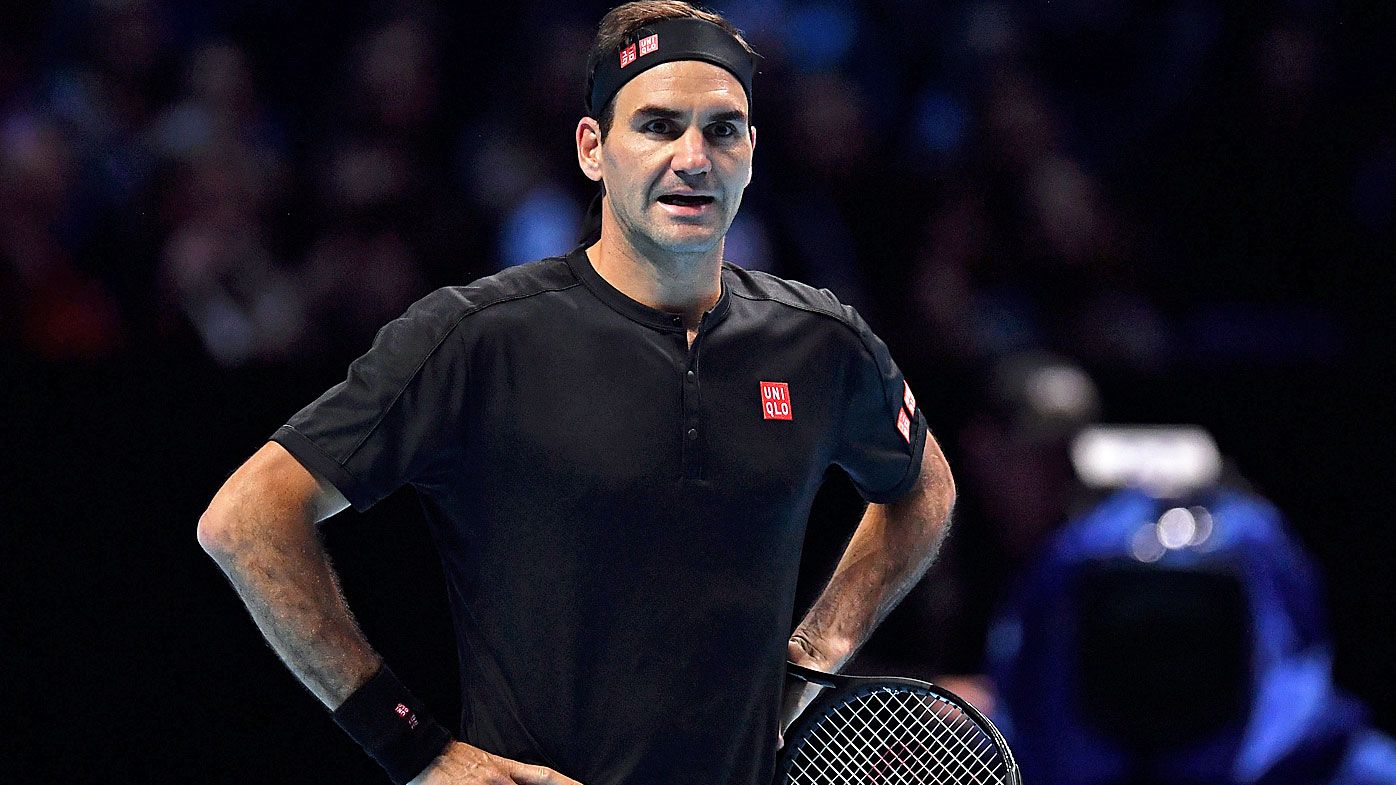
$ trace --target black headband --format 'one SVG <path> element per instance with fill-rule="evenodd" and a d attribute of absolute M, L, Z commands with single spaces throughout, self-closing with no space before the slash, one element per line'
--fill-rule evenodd
<path fill-rule="evenodd" d="M 698 18 L 685 17 L 661 20 L 642 27 L 626 37 L 617 51 L 603 56 L 591 66 L 588 82 L 587 109 L 590 116 L 597 117 L 624 84 L 648 69 L 664 63 L 682 60 L 697 60 L 717 65 L 732 73 L 742 85 L 747 96 L 749 116 L 753 97 L 752 82 L 756 67 L 755 58 L 734 36 L 718 25 Z"/>

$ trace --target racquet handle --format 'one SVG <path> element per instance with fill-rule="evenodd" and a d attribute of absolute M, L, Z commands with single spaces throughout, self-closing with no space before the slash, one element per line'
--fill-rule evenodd
<path fill-rule="evenodd" d="M 840 677 L 803 666 L 787 660 L 787 673 L 809 683 L 825 687 L 835 687 L 841 683 Z"/>

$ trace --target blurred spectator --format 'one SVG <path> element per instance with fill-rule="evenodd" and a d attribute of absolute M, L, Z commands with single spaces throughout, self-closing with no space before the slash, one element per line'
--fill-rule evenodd
<path fill-rule="evenodd" d="M 397 18 L 372 31 L 362 39 L 356 52 L 355 93 L 350 107 L 360 115 L 359 121 L 379 131 L 408 137 L 403 141 L 422 141 L 411 137 L 429 132 L 440 108 L 438 45 L 428 19 L 413 15 Z"/>
<path fill-rule="evenodd" d="M 356 43 L 347 89 L 335 98 L 345 103 L 328 128 L 324 166 L 318 182 L 318 232 L 296 274 L 319 340 L 331 335 L 340 344 L 360 351 L 379 327 L 399 315 L 429 289 L 416 241 L 429 232 L 430 217 L 444 209 L 444 174 L 431 161 L 444 151 L 439 40 L 431 13 L 409 7 L 365 32 Z"/>
<path fill-rule="evenodd" d="M 956 359 L 983 362 L 1010 351 L 1053 348 L 1086 359 L 1123 362 L 1140 368 L 1154 368 L 1168 356 L 1171 338 L 1168 325 L 1146 292 L 1150 265 L 1136 244 L 1130 221 L 1110 203 L 1104 184 L 1064 151 L 1061 116 L 1048 101 L 1046 89 L 1017 66 L 1003 66 L 994 72 L 982 112 L 982 147 L 969 163 L 983 172 L 963 172 L 963 181 L 931 214 L 915 262 L 911 304 L 916 310 L 918 328 L 934 340 L 931 350 Z"/>
<path fill-rule="evenodd" d="M 871 217 L 859 195 L 869 192 L 881 173 L 861 87 L 848 77 L 833 71 L 802 76 L 795 80 L 785 101 L 772 108 L 771 114 L 784 119 L 770 128 L 774 133 L 763 135 L 760 117 L 754 121 L 758 131 L 757 150 L 763 150 L 763 139 L 776 136 L 776 149 L 768 153 L 785 176 L 779 186 L 756 192 L 765 197 L 752 204 L 758 214 L 768 214 L 786 249 L 778 265 L 782 273 L 837 292 L 841 300 L 866 313 L 874 310 L 860 258 L 882 260 L 883 237 L 876 237 L 866 222 Z"/>
<path fill-rule="evenodd" d="M 273 121 L 254 93 L 244 53 L 232 44 L 213 43 L 196 50 L 185 71 L 185 95 L 152 124 L 153 147 L 162 154 L 168 175 L 162 214 L 171 227 L 161 255 L 160 281 L 170 307 L 194 329 L 208 354 L 222 365 L 235 366 L 251 361 L 289 359 L 297 353 L 308 323 L 304 296 L 268 242 L 267 215 L 286 194 L 285 159 Z"/>
<path fill-rule="evenodd" d="M 287 154 L 282 129 L 256 95 L 246 52 L 234 44 L 225 41 L 205 44 L 193 53 L 184 71 L 184 94 L 161 113 L 152 126 L 152 146 L 157 153 L 172 161 L 187 162 L 209 150 L 243 151 L 257 162 L 265 179 L 272 181 L 283 175 L 281 159 Z"/>
<path fill-rule="evenodd" d="M 1063 523 L 1081 498 L 1068 455 L 1072 437 L 1102 414 L 1097 386 L 1079 365 L 1057 355 L 1030 353 L 1010 355 L 993 366 L 983 393 L 982 404 L 961 432 L 962 482 L 968 497 L 966 503 L 975 507 L 1000 562 L 999 575 L 1018 568 L 1037 553 L 1046 537 Z"/>
<path fill-rule="evenodd" d="M 496 77 L 489 89 L 494 99 L 488 117 L 476 125 L 468 125 L 458 141 L 462 176 L 479 209 L 496 229 L 491 267 L 497 269 L 565 253 L 576 244 L 583 214 L 597 187 L 576 172 L 572 138 L 582 110 L 585 79 L 584 64 L 593 31 L 559 20 L 543 34 L 529 37 L 530 57 L 506 58 L 495 65 Z"/>
<path fill-rule="evenodd" d="M 352 346 L 366 347 L 374 332 L 384 324 L 400 315 L 410 304 L 421 296 L 426 287 L 415 260 L 404 238 L 392 230 L 364 232 L 347 225 L 318 239 L 307 260 L 296 272 L 297 286 L 312 312 L 317 340 L 323 341 L 327 335 Z"/>
<path fill-rule="evenodd" d="M 1068 455 L 1072 438 L 1101 414 L 1101 404 L 1096 386 L 1079 366 L 1063 357 L 1045 353 L 1017 353 L 996 363 L 975 395 L 979 405 L 951 447 L 955 453 L 958 500 L 952 532 L 929 574 L 885 621 L 854 663 L 860 672 L 907 673 L 942 682 L 987 711 L 993 704 L 992 690 L 976 674 L 982 670 L 983 643 L 991 614 L 1013 576 L 1040 551 L 1043 542 L 1085 502 L 1088 496 L 1074 477 Z"/>
<path fill-rule="evenodd" d="M 0 159 L 0 260 L 0 287 L 6 294 L 0 301 L 0 331 L 26 352 L 49 360 L 89 359 L 109 355 L 125 344 L 125 329 L 114 298 L 102 282 L 81 270 L 74 259 L 75 241 L 67 229 L 75 219 L 78 158 L 69 137 L 54 124 L 32 115 L 12 116 L 2 129 L 3 155 Z"/>
<path fill-rule="evenodd" d="M 199 335 L 209 355 L 222 365 L 235 366 L 251 361 L 285 360 L 295 355 L 307 323 L 302 292 L 256 234 L 219 225 L 216 221 L 192 220 L 179 227 L 166 246 L 162 279 L 171 298 Z"/>

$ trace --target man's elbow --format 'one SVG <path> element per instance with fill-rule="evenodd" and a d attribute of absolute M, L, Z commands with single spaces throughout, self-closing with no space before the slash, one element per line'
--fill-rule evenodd
<path fill-rule="evenodd" d="M 302 529 L 314 527 L 313 511 L 322 508 L 334 510 L 335 499 L 322 500 L 316 480 L 278 444 L 269 442 L 231 475 L 214 496 L 198 522 L 197 539 L 204 551 L 220 562 L 268 538 L 295 536 Z"/>
<path fill-rule="evenodd" d="M 939 469 L 936 484 L 938 490 L 943 500 L 947 512 L 953 507 L 957 497 L 957 490 L 953 475 L 943 455 L 938 459 Z"/>
<path fill-rule="evenodd" d="M 240 539 L 232 516 L 215 502 L 200 517 L 197 527 L 197 539 L 199 544 L 208 555 L 221 562 L 237 550 Z"/>
<path fill-rule="evenodd" d="M 947 461 L 938 446 L 928 438 L 927 449 L 923 456 L 920 486 L 922 503 L 928 514 L 938 524 L 948 523 L 948 518 L 956 500 L 957 492 L 954 480 Z"/>
<path fill-rule="evenodd" d="M 198 521 L 197 530 L 197 540 L 205 552 L 219 562 L 223 563 L 248 547 L 262 532 L 256 531 L 255 521 L 263 517 L 254 501 L 260 492 L 265 500 L 269 495 L 266 490 L 247 484 L 241 471 L 234 474 L 214 496 Z"/>

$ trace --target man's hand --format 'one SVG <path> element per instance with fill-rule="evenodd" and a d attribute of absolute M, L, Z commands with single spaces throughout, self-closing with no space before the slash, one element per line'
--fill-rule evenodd
<path fill-rule="evenodd" d="M 789 727 L 813 701 L 823 687 L 806 682 L 796 677 L 787 675 L 781 707 L 776 749 L 783 747 L 784 734 Z M 818 658 L 818 654 L 812 651 L 808 642 L 796 635 L 788 643 L 788 659 L 796 664 L 826 672 L 831 669 L 830 665 Z"/>
<path fill-rule="evenodd" d="M 544 766 L 525 764 L 491 754 L 473 746 L 459 742 L 452 742 L 426 769 L 410 781 L 408 785 L 582 785 L 580 783 Z"/>

